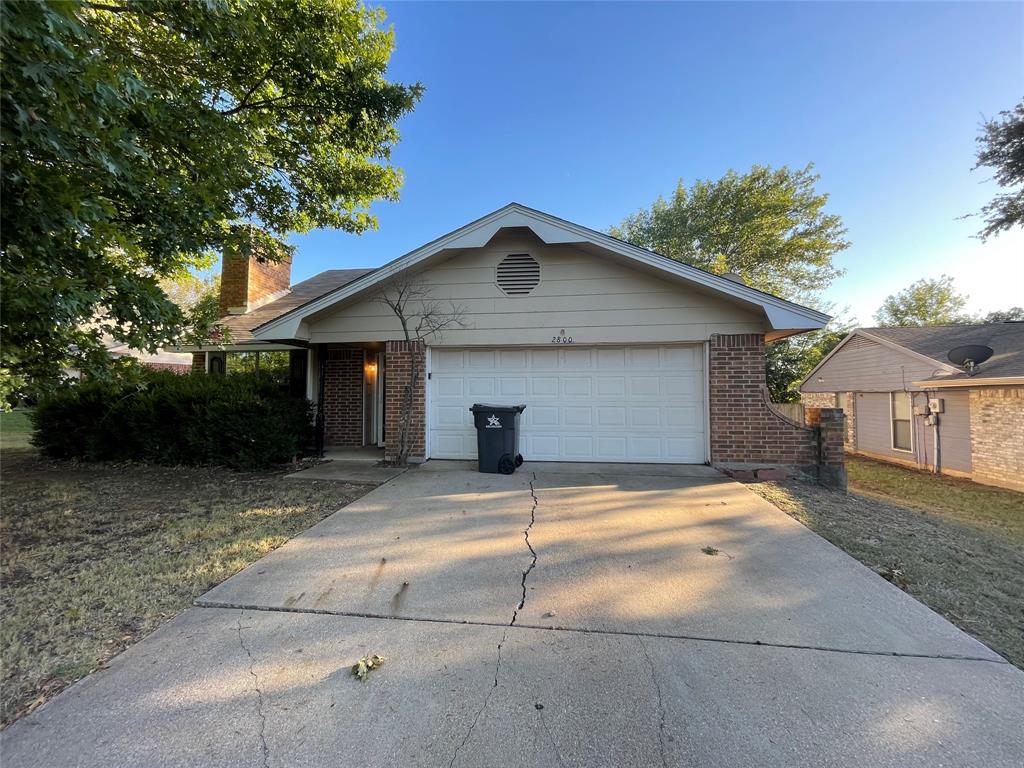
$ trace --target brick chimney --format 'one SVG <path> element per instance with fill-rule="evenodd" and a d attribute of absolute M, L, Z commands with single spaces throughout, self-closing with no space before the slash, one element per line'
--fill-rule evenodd
<path fill-rule="evenodd" d="M 220 292 L 220 308 L 222 316 L 233 314 L 243 314 L 271 300 L 290 287 L 291 255 L 285 257 L 282 261 L 274 262 L 262 259 L 255 254 L 251 245 L 242 245 L 236 241 L 224 247 L 222 254 L 222 270 Z"/>

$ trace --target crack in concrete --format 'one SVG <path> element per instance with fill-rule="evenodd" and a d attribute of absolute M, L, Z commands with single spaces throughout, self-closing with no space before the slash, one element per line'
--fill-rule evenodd
<path fill-rule="evenodd" d="M 608 636 L 639 637 L 783 649 L 897 658 L 914 658 L 938 660 L 979 662 L 1008 665 L 1008 661 L 1004 659 L 959 654 L 923 653 L 845 648 L 815 645 L 715 637 L 661 632 L 652 632 L 516 623 L 514 629 L 536 630 Z M 507 627 L 512 625 L 492 621 L 398 616 L 373 613 L 297 607 L 288 608 L 255 604 L 218 601 L 205 601 L 200 599 L 193 602 L 194 607 L 276 613 L 289 613 L 441 624 L 492 627 Z"/>
<path fill-rule="evenodd" d="M 649 667 L 657 699 L 657 705 L 659 717 L 658 732 L 659 745 L 661 761 L 663 768 L 668 768 L 668 763 L 666 753 L 664 738 L 664 732 L 666 720 L 666 714 L 660 684 L 653 661 L 651 658 L 643 637 L 637 637 Z"/>
<path fill-rule="evenodd" d="M 545 719 L 543 709 L 539 709 L 538 712 L 541 724 L 548 737 L 550 742 L 559 766 L 564 768 L 565 764 L 557 744 L 549 727 Z"/>
<path fill-rule="evenodd" d="M 259 678 L 255 670 L 255 659 L 249 648 L 245 644 L 242 633 L 241 617 L 237 624 L 237 631 L 240 646 L 249 658 L 249 672 L 253 680 L 253 687 L 257 695 L 256 710 L 260 723 L 258 733 L 264 768 L 269 768 L 269 748 L 265 737 L 266 717 L 263 708 L 263 694 L 259 684 Z"/>
<path fill-rule="evenodd" d="M 506 626 L 501 639 L 497 645 L 497 657 L 495 667 L 493 684 L 489 688 L 479 709 L 471 722 L 468 730 L 462 740 L 456 747 L 451 760 L 449 764 L 449 768 L 453 768 L 461 750 L 468 742 L 477 724 L 487 707 L 492 694 L 499 684 L 499 679 L 501 663 L 501 651 L 507 636 L 508 629 Z"/>
<path fill-rule="evenodd" d="M 531 571 L 535 568 L 538 558 L 537 554 L 532 545 L 529 538 L 529 534 L 536 520 L 536 513 L 539 502 L 534 484 L 536 480 L 536 473 L 533 473 L 529 483 L 532 500 L 532 505 L 530 513 L 530 523 L 524 530 L 524 540 L 532 556 L 532 559 L 528 567 L 523 571 L 521 583 L 522 591 L 521 599 L 513 613 L 510 626 L 515 625 L 518 616 L 518 612 L 523 609 L 527 596 L 527 579 Z"/>

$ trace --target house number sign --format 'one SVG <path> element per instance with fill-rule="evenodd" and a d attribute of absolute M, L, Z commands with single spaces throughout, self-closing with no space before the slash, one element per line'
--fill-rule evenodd
<path fill-rule="evenodd" d="M 558 335 L 553 336 L 551 343 L 554 344 L 573 344 L 574 342 L 572 335 L 566 335 L 565 329 L 561 329 Z"/>

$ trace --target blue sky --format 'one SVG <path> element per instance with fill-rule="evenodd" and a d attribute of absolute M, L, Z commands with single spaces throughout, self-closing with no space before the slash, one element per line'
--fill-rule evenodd
<path fill-rule="evenodd" d="M 802 166 L 814 161 L 831 211 L 842 215 L 853 244 L 837 261 L 848 272 L 825 295 L 865 325 L 884 297 L 919 278 L 951 273 L 976 312 L 1024 304 L 1024 235 L 1018 230 L 982 244 L 972 237 L 979 223 L 957 218 L 975 211 L 998 190 L 983 171 L 971 172 L 979 121 L 1015 104 L 1024 94 L 1024 4 L 893 4 L 388 3 L 384 6 L 398 39 L 389 77 L 423 83 L 427 90 L 417 110 L 401 122 L 402 139 L 392 158 L 406 173 L 400 202 L 374 205 L 380 229 L 357 237 L 323 230 L 296 237 L 295 280 L 329 268 L 379 265 L 513 200 L 600 230 L 673 190 L 678 179 L 713 178 L 757 164 Z"/>

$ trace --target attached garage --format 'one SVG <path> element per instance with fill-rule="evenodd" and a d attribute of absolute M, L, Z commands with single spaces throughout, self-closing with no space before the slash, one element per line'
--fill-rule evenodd
<path fill-rule="evenodd" d="M 232 351 L 293 347 L 306 353 L 307 390 L 317 409 L 316 424 L 320 442 L 337 447 L 379 446 L 387 462 L 476 458 L 476 435 L 469 408 L 475 403 L 526 404 L 521 424 L 521 451 L 527 461 L 818 465 L 833 462 L 826 437 L 838 429 L 830 414 L 815 430 L 788 421 L 770 406 L 765 383 L 765 342 L 824 327 L 828 316 L 751 288 L 738 279 L 709 273 L 514 202 L 371 271 L 330 270 L 267 302 L 260 296 L 245 313 L 224 318 L 238 340 Z"/>
<path fill-rule="evenodd" d="M 526 403 L 521 426 L 523 453 L 534 461 L 586 461 L 662 463 L 704 463 L 707 459 L 705 409 L 704 345 L 688 345 L 465 349 L 431 348 L 428 399 L 429 455 L 440 459 L 472 459 L 476 457 L 476 434 L 469 408 L 474 403 Z"/>

